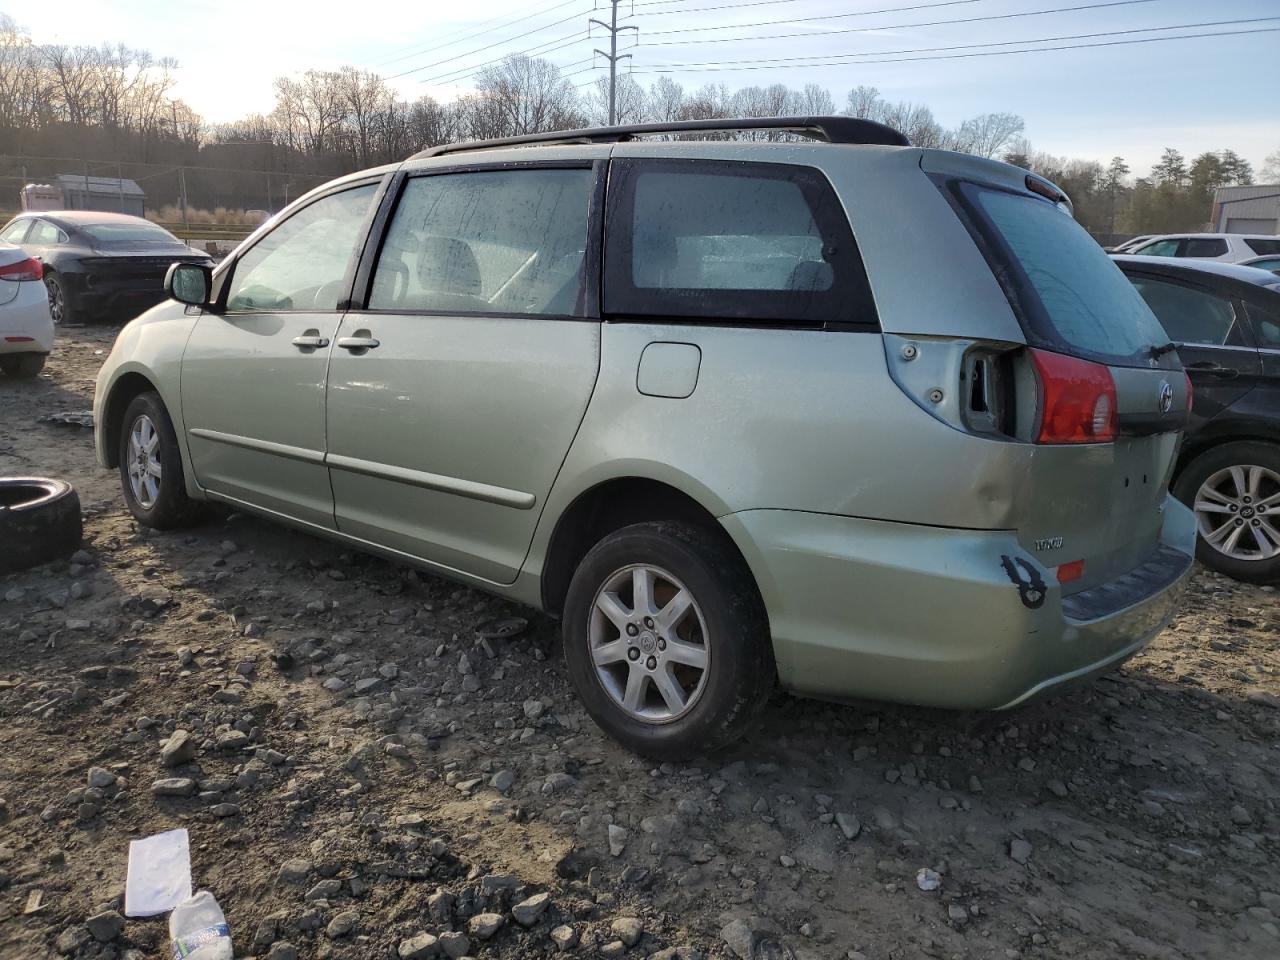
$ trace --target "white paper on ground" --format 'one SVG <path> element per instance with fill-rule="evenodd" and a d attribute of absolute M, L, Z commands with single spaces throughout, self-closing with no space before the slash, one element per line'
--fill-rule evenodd
<path fill-rule="evenodd" d="M 129 917 L 148 917 L 165 913 L 192 895 L 188 833 L 186 829 L 177 829 L 130 842 L 125 899 L 125 915 Z"/>

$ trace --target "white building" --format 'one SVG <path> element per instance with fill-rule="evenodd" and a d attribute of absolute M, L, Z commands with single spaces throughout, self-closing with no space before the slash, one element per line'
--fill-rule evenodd
<path fill-rule="evenodd" d="M 1215 190 L 1212 216 L 1212 231 L 1222 233 L 1259 234 L 1275 235 L 1280 233 L 1280 184 L 1266 185 L 1234 186 L 1221 187 Z"/>

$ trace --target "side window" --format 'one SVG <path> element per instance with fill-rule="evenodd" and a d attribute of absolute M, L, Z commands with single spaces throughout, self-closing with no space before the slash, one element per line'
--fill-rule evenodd
<path fill-rule="evenodd" d="M 1280 273 L 1280 256 L 1276 256 L 1258 260 L 1248 263 L 1248 266 L 1273 272 Z"/>
<path fill-rule="evenodd" d="M 26 242 L 33 245 L 51 246 L 65 241 L 65 235 L 55 225 L 43 220 L 36 220 Z"/>
<path fill-rule="evenodd" d="M 1235 320 L 1234 310 L 1229 299 L 1178 284 L 1149 278 L 1134 278 L 1133 283 L 1152 311 L 1160 321 L 1171 341 L 1182 344 L 1226 345 L 1231 335 Z"/>
<path fill-rule="evenodd" d="M 1253 238 L 1244 238 L 1244 242 L 1255 254 L 1262 255 L 1280 255 L 1280 238 L 1275 239 Z"/>
<path fill-rule="evenodd" d="M 615 160 L 611 174 L 605 277 L 605 311 L 614 315 L 823 324 L 829 322 L 876 322 L 874 306 L 850 227 L 829 182 L 817 169 L 783 164 L 690 160 Z"/>
<path fill-rule="evenodd" d="M 30 225 L 31 221 L 27 219 L 21 219 L 15 221 L 0 234 L 0 239 L 10 243 L 21 243 Z"/>
<path fill-rule="evenodd" d="M 295 213 L 265 236 L 241 257 L 235 265 L 227 295 L 226 308 L 231 311 L 335 310 L 343 294 L 344 279 L 360 238 L 359 233 L 377 188 L 375 184 L 368 184 L 321 198 Z"/>
<path fill-rule="evenodd" d="M 588 240 L 588 216 L 596 174 L 590 169 L 525 168 L 422 176 L 409 179 L 399 200 L 377 263 L 368 308 L 378 310 L 511 315 L 582 315 L 583 274 Z"/>
<path fill-rule="evenodd" d="M 1226 240 L 1218 238 L 1188 238 L 1185 243 L 1180 255 L 1184 257 L 1202 258 L 1209 257 L 1216 257 L 1224 255 L 1229 251 Z"/>
<path fill-rule="evenodd" d="M 1141 247 L 1134 251 L 1136 255 L 1153 256 L 1175 256 L 1180 242 L 1177 238 L 1156 241 Z"/>
<path fill-rule="evenodd" d="M 1273 310 L 1266 309 L 1252 302 L 1246 302 L 1246 311 L 1252 326 L 1258 346 L 1267 349 L 1280 349 L 1280 306 Z"/>

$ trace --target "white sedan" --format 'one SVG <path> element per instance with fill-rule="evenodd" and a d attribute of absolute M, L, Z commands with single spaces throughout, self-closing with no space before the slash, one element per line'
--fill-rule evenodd
<path fill-rule="evenodd" d="M 42 279 L 42 265 L 39 260 L 29 257 L 20 247 L 0 241 L 0 372 L 15 379 L 29 379 L 38 376 L 53 345 L 54 327 L 49 308 L 47 291 Z"/>

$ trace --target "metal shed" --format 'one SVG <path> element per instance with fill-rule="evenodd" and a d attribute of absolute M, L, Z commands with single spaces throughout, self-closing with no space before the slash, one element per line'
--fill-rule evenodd
<path fill-rule="evenodd" d="M 1215 192 L 1212 219 L 1215 232 L 1250 234 L 1280 234 L 1280 184 L 1266 185 L 1232 186 L 1218 188 Z"/>
<path fill-rule="evenodd" d="M 117 212 L 143 217 L 146 195 L 134 180 L 67 174 L 58 174 L 57 184 L 62 193 L 64 208 L 70 210 L 91 210 Z"/>

